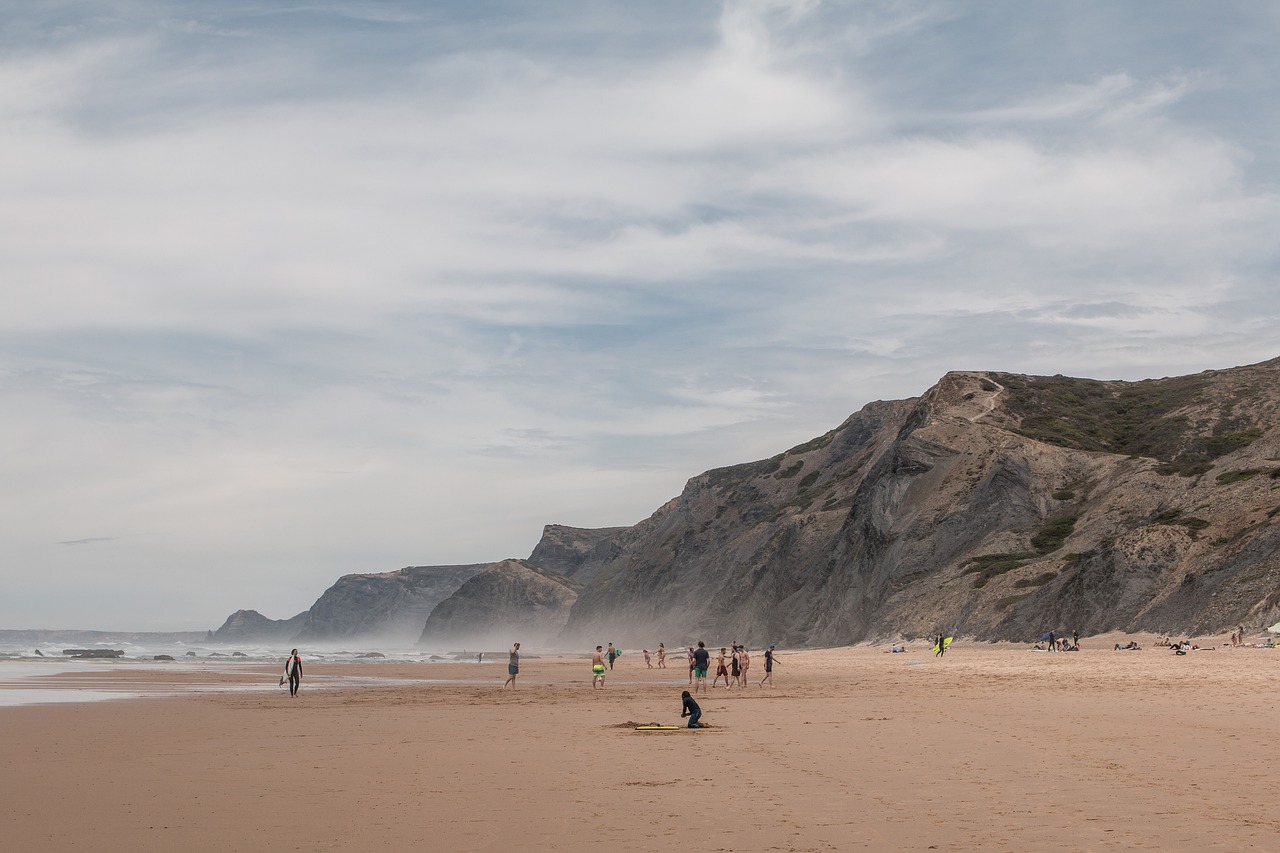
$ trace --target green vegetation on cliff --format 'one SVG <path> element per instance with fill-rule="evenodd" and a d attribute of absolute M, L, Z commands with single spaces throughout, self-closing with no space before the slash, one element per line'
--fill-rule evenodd
<path fill-rule="evenodd" d="M 1151 458 L 1166 462 L 1160 472 L 1192 475 L 1205 472 L 1216 458 L 1250 444 L 1262 434 L 1256 427 L 1232 417 L 1233 402 L 1227 401 L 1211 426 L 1193 422 L 1186 412 L 1205 405 L 1212 381 L 1202 375 L 1128 383 L 1109 382 L 1060 376 L 1040 377 L 998 373 L 992 375 L 1007 388 L 1006 410 L 1021 420 L 1017 432 L 1035 440 L 1069 448 Z"/>

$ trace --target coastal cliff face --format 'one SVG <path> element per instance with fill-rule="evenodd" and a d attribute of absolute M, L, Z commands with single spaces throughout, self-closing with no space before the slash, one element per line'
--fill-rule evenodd
<path fill-rule="evenodd" d="M 549 524 L 544 527 L 543 534 L 528 560 L 530 564 L 585 583 L 593 579 L 603 566 L 618 556 L 633 528 L 618 527 L 591 529 Z"/>
<path fill-rule="evenodd" d="M 393 572 L 346 575 L 342 577 L 313 604 L 296 635 L 297 641 L 321 641 L 354 638 L 372 638 L 395 643 L 413 644 L 432 610 L 467 581 L 485 569 L 488 564 L 407 567 Z"/>
<path fill-rule="evenodd" d="M 419 639 L 419 645 L 473 647 L 497 644 L 504 647 L 517 640 L 526 646 L 544 645 L 563 629 L 580 587 L 575 581 L 520 560 L 505 560 L 490 566 L 466 582 L 451 596 L 437 605 L 428 618 Z"/>
<path fill-rule="evenodd" d="M 690 480 L 682 494 L 633 528 L 606 536 L 616 553 L 593 567 L 591 579 L 575 603 L 561 638 L 564 644 L 592 643 L 605 633 L 633 645 L 665 639 L 724 638 L 795 645 L 841 644 L 889 636 L 924 636 L 939 631 L 986 639 L 1028 639 L 1047 630 L 1205 632 L 1275 621 L 1280 606 L 1280 359 L 1248 367 L 1133 383 L 978 372 L 952 372 L 920 398 L 870 404 L 828 434 L 767 460 L 707 472 Z"/>
<path fill-rule="evenodd" d="M 305 622 L 307 615 L 306 611 L 288 620 L 273 620 L 254 610 L 239 610 L 229 616 L 220 628 L 213 632 L 208 641 L 216 643 L 253 642 L 289 642 L 295 637 Z"/>

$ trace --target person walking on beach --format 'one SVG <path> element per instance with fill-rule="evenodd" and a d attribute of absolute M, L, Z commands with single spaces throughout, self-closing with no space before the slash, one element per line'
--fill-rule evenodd
<path fill-rule="evenodd" d="M 775 662 L 774 655 L 775 645 L 771 643 L 765 653 L 765 675 L 760 684 L 762 688 L 767 681 L 771 687 L 773 686 L 772 677 L 772 672 Z"/>
<path fill-rule="evenodd" d="M 608 663 L 608 667 L 611 671 L 614 667 L 614 662 L 619 654 L 616 651 L 612 642 L 609 642 L 606 656 Z"/>
<path fill-rule="evenodd" d="M 944 656 L 946 649 L 945 636 L 941 633 L 937 636 L 935 656 L 941 657 Z"/>
<path fill-rule="evenodd" d="M 707 726 L 699 721 L 702 713 L 700 707 L 687 690 L 682 692 L 682 711 L 681 718 L 689 717 L 688 728 L 702 728 Z"/>
<path fill-rule="evenodd" d="M 298 649 L 294 648 L 287 659 L 285 666 L 285 674 L 288 680 L 291 697 L 296 697 L 300 684 L 302 667 Z"/>
<path fill-rule="evenodd" d="M 653 668 L 651 654 L 648 649 L 644 649 L 643 654 L 647 669 L 648 668 Z"/>
<path fill-rule="evenodd" d="M 665 660 L 666 656 L 665 645 L 660 641 L 656 654 L 657 654 L 658 668 L 666 668 Z"/>
<path fill-rule="evenodd" d="M 597 687 L 603 688 L 605 681 L 605 677 L 606 669 L 604 664 L 603 647 L 597 645 L 592 661 L 593 667 L 593 690 Z"/>
<path fill-rule="evenodd" d="M 689 683 L 691 686 L 694 682 L 695 663 L 694 650 L 692 646 L 687 647 L 687 659 L 689 671 Z"/>
<path fill-rule="evenodd" d="M 706 694 L 707 686 L 705 681 L 709 667 L 710 654 L 706 649 L 703 641 L 699 641 L 697 649 L 693 652 L 694 660 L 695 692 L 700 691 Z"/>
<path fill-rule="evenodd" d="M 726 682 L 726 689 L 729 689 L 729 675 L 727 665 L 727 651 L 726 647 L 722 647 L 717 658 L 717 667 L 712 686 L 717 686 L 719 678 L 723 676 Z"/>
<path fill-rule="evenodd" d="M 740 648 L 735 642 L 732 646 L 732 653 L 730 662 L 731 670 L 732 684 L 736 684 L 742 686 L 740 679 Z"/>
<path fill-rule="evenodd" d="M 510 652 L 508 669 L 509 677 L 503 686 L 504 690 L 508 684 L 514 691 L 515 683 L 519 670 L 519 656 L 520 642 L 515 642 Z"/>
<path fill-rule="evenodd" d="M 747 648 L 745 644 L 739 646 L 740 686 L 744 688 L 748 682 L 748 678 L 747 674 L 750 663 L 750 656 Z"/>

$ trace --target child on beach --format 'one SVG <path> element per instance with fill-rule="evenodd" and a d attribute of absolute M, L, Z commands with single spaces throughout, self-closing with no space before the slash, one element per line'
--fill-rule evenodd
<path fill-rule="evenodd" d="M 681 718 L 689 717 L 688 728 L 702 728 L 707 726 L 699 721 L 702 713 L 700 707 L 687 690 L 682 692 L 682 711 Z"/>
<path fill-rule="evenodd" d="M 653 665 L 651 661 L 651 654 L 648 649 L 644 649 L 643 652 L 645 662 L 647 668 L 653 668 Z"/>

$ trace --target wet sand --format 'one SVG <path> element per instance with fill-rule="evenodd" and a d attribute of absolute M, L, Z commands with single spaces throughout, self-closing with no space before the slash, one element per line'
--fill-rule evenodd
<path fill-rule="evenodd" d="M 1280 836 L 1280 811 L 1273 779 L 1280 723 L 1275 694 L 1280 650 L 1221 648 L 1178 656 L 1164 649 L 1114 653 L 1113 638 L 1095 638 L 1079 653 L 1045 654 L 1014 646 L 959 643 L 940 661 L 921 643 L 902 655 L 871 647 L 780 654 L 774 689 L 758 687 L 764 656 L 754 655 L 749 688 L 698 696 L 711 729 L 637 734 L 632 723 L 677 723 L 688 671 L 673 657 L 667 670 L 646 670 L 638 653 L 624 655 L 602 690 L 593 691 L 586 658 L 525 659 L 517 691 L 501 691 L 506 658 L 489 664 L 309 665 L 299 698 L 274 688 L 276 668 L 241 667 L 229 680 L 264 684 L 266 689 L 0 709 L 0 796 L 6 849 L 29 851 L 382 850 L 502 851 L 1189 850 L 1272 850 Z M 121 690 L 168 692 L 163 669 L 112 673 Z M 393 683 L 347 686 L 320 677 L 352 674 Z"/>

